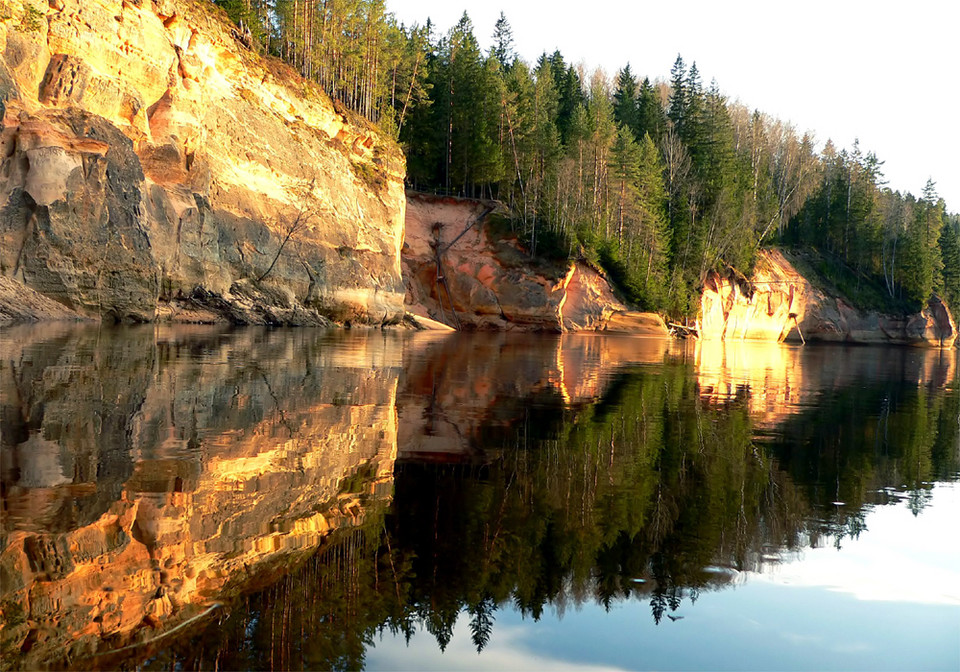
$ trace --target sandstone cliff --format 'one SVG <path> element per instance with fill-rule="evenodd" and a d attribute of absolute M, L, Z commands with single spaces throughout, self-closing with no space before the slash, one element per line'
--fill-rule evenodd
<path fill-rule="evenodd" d="M 537 263 L 521 250 L 513 235 L 495 236 L 482 219 L 499 206 L 492 202 L 409 194 L 405 220 L 405 239 L 402 256 L 407 308 L 412 314 L 475 330 L 591 331 L 610 331 L 667 336 L 666 326 L 657 314 L 632 312 L 616 298 L 604 277 L 585 263 Z M 438 248 L 443 269 L 437 271 Z"/>
<path fill-rule="evenodd" d="M 232 27 L 211 3 L 190 0 L 7 0 L 0 6 L 0 150 L 0 273 L 84 315 L 119 320 L 171 319 L 247 323 L 324 323 L 327 318 L 381 323 L 401 317 L 403 296 L 399 257 L 404 220 L 403 158 L 398 148 L 369 125 L 338 110 L 325 95 L 277 62 L 259 57 L 239 42 Z"/>
<path fill-rule="evenodd" d="M 910 316 L 895 316 L 855 308 L 841 297 L 829 295 L 800 274 L 786 253 L 774 250 L 761 252 L 752 278 L 748 280 L 731 272 L 724 274 L 713 273 L 708 277 L 703 290 L 697 323 L 698 333 L 703 340 L 752 340 L 774 342 L 826 341 L 831 342 L 904 344 L 951 347 L 957 339 L 957 326 L 946 306 L 936 297 L 921 312 Z"/>

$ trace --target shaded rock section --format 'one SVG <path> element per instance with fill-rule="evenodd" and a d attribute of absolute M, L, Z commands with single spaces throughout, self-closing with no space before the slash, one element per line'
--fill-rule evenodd
<path fill-rule="evenodd" d="M 11 0 L 0 20 L 0 111 L 4 123 L 0 137 L 0 273 L 87 317 L 128 321 L 164 320 L 273 324 L 381 323 L 398 321 L 403 316 L 400 260 L 405 204 L 403 190 L 404 160 L 398 147 L 365 121 L 339 109 L 318 89 L 278 62 L 258 56 L 238 41 L 223 13 L 209 3 L 186 0 L 63 0 L 52 3 Z"/>
<path fill-rule="evenodd" d="M 858 309 L 840 296 L 833 296 L 813 284 L 798 271 L 787 253 L 777 250 L 760 251 L 753 277 L 748 279 L 732 270 L 722 273 L 711 273 L 705 281 L 697 322 L 699 336 L 705 340 L 749 340 L 773 342 L 799 342 L 812 341 L 914 345 L 952 348 L 957 338 L 957 326 L 947 306 L 934 296 L 920 313 L 903 316 Z"/>
<path fill-rule="evenodd" d="M 80 315 L 51 299 L 25 286 L 21 283 L 11 278 L 0 276 L 0 327 L 26 322 L 67 320 L 72 321 L 83 319 Z"/>

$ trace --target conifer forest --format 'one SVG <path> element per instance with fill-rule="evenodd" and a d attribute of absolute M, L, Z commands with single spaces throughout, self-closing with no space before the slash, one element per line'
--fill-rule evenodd
<path fill-rule="evenodd" d="M 676 55 L 667 79 L 643 75 L 646 64 L 629 63 L 613 74 L 567 62 L 559 49 L 528 64 L 516 55 L 511 27 L 503 13 L 494 26 L 476 27 L 466 13 L 449 31 L 430 23 L 408 26 L 397 23 L 383 0 L 215 0 L 248 35 L 253 49 L 286 62 L 344 106 L 369 120 L 400 143 L 407 157 L 407 185 L 414 190 L 498 200 L 510 207 L 513 232 L 532 256 L 554 259 L 584 258 L 602 267 L 627 299 L 641 308 L 680 317 L 694 313 L 699 289 L 708 272 L 729 266 L 748 274 L 761 246 L 780 246 L 809 251 L 813 265 L 860 305 L 896 312 L 916 310 L 934 293 L 953 307 L 960 306 L 960 216 L 949 212 L 932 179 L 919 195 L 892 190 L 885 183 L 882 158 L 858 145 L 842 148 L 729 98 L 715 81 L 703 83 L 697 64 Z M 476 34 L 490 30 L 492 47 L 484 53 Z"/>

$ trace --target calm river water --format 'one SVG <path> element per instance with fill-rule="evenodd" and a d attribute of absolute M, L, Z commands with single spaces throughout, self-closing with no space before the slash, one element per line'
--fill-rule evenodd
<path fill-rule="evenodd" d="M 459 669 L 960 670 L 960 390 L 957 351 L 870 347 L 707 344 L 616 336 L 404 333 L 168 327 L 104 328 L 48 324 L 0 331 L 0 498 L 0 669 Z"/>

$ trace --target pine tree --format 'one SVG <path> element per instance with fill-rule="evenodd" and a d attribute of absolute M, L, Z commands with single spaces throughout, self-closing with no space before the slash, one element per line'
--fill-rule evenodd
<path fill-rule="evenodd" d="M 551 196 L 551 188 L 555 187 L 557 164 L 561 151 L 560 137 L 555 122 L 558 110 L 559 99 L 549 58 L 544 53 L 539 60 L 534 74 L 535 80 L 533 114 L 533 138 L 534 159 L 528 183 L 528 190 L 537 218 L 553 219 L 550 205 L 555 201 Z M 535 224 L 530 231 L 531 251 L 535 255 L 537 247 L 537 228 Z"/>
<path fill-rule="evenodd" d="M 568 127 L 566 143 L 567 163 L 570 176 L 569 180 L 573 187 L 568 200 L 570 213 L 569 219 L 577 225 L 579 236 L 582 242 L 592 230 L 589 224 L 589 217 L 593 210 L 592 190 L 589 188 L 591 175 L 589 169 L 590 159 L 591 119 L 585 103 L 580 103 L 573 112 Z"/>
<path fill-rule="evenodd" d="M 617 132 L 607 77 L 599 68 L 591 77 L 589 97 L 587 107 L 590 123 L 590 145 L 592 165 L 588 170 L 592 192 L 591 200 L 593 208 L 590 218 L 594 232 L 599 233 L 606 239 L 610 238 L 608 163 L 609 156 Z"/>
<path fill-rule="evenodd" d="M 529 204 L 526 197 L 526 181 L 529 173 L 528 148 L 532 132 L 530 118 L 534 95 L 533 78 L 526 63 L 518 59 L 508 71 L 500 73 L 502 80 L 499 89 L 501 104 L 499 128 L 498 134 L 501 154 L 504 158 L 505 168 L 502 182 L 499 188 L 500 198 L 508 203 L 514 211 L 518 213 L 525 227 L 529 214 Z"/>
<path fill-rule="evenodd" d="M 504 163 L 499 155 L 498 124 L 502 106 L 495 82 L 497 75 L 494 59 L 482 59 L 471 21 L 466 12 L 440 45 L 438 58 L 433 67 L 438 81 L 433 84 L 436 97 L 435 113 L 437 121 L 442 121 L 444 133 L 443 186 L 465 195 L 476 195 L 491 183 L 500 179 Z"/>

